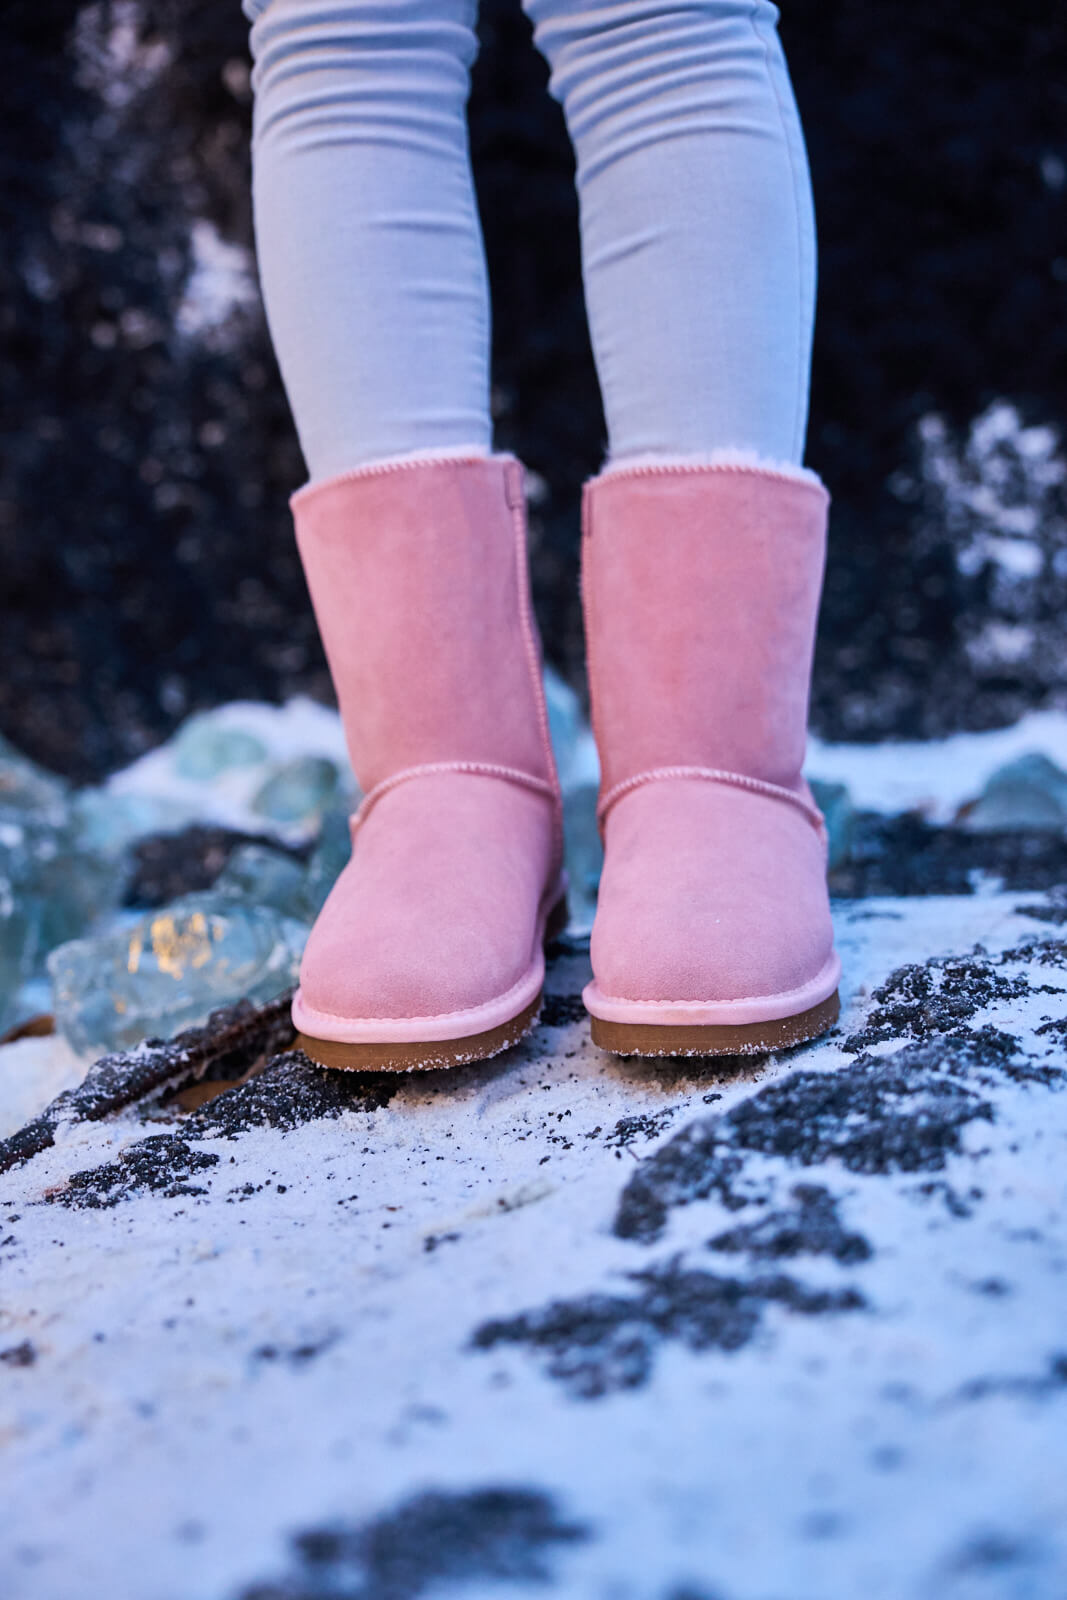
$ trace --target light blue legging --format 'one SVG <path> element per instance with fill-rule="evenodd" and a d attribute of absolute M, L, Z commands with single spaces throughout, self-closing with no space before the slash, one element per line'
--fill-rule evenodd
<path fill-rule="evenodd" d="M 768 0 L 522 0 L 576 150 L 585 297 L 608 431 L 608 461 L 689 456 L 732 447 L 800 465 L 806 435 L 816 272 L 814 213 L 803 134 L 776 26 L 780 10 Z M 244 0 L 254 60 L 253 197 L 258 260 L 270 331 L 312 481 L 389 456 L 493 449 L 490 404 L 490 305 L 485 256 L 470 167 L 466 114 L 478 0 Z"/>

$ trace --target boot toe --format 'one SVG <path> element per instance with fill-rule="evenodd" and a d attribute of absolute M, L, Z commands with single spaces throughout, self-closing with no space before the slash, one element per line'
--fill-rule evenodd
<path fill-rule="evenodd" d="M 590 952 L 597 990 L 603 997 L 645 1005 L 722 1005 L 805 992 L 832 961 L 833 938 L 822 841 L 805 815 L 787 803 L 746 790 L 700 781 L 673 779 L 642 786 L 619 801 L 608 817 L 609 840 Z"/>
<path fill-rule="evenodd" d="M 543 797 L 511 785 L 449 773 L 404 784 L 382 799 L 359 829 L 353 854 L 331 891 L 308 938 L 300 968 L 300 998 L 303 1011 L 321 1019 L 319 1029 L 374 1021 L 422 1023 L 452 1019 L 462 1032 L 464 1015 L 475 1015 L 514 993 L 517 1011 L 529 1000 L 523 996 L 541 961 L 538 914 L 552 846 L 550 807 Z"/>

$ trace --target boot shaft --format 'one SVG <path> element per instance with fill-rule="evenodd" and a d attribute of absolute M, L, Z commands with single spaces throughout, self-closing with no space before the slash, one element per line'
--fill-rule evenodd
<path fill-rule="evenodd" d="M 824 572 L 829 493 L 814 475 L 779 472 L 738 465 L 662 465 L 612 469 L 583 486 L 582 591 L 593 720 L 600 754 L 604 795 L 642 772 L 678 766 L 720 769 L 800 792 L 817 616 Z"/>
<path fill-rule="evenodd" d="M 529 596 L 522 463 L 509 453 L 487 457 L 443 457 L 362 468 L 298 491 L 290 500 L 300 556 L 341 712 L 353 770 L 366 793 L 404 771 L 442 763 L 475 763 L 513 770 L 557 787 L 541 679 L 541 653 Z"/>

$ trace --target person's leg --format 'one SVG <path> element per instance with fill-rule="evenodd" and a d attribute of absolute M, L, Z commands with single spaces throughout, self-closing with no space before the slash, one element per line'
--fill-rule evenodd
<path fill-rule="evenodd" d="M 624 1054 L 671 1055 L 763 1051 L 797 1043 L 825 1031 L 837 1016 L 839 973 L 826 881 L 827 830 L 802 772 L 812 654 L 824 559 L 828 494 L 816 474 L 803 466 L 815 278 L 814 228 L 803 141 L 769 0 L 524 0 L 576 145 L 586 297 L 609 432 L 609 461 L 583 489 L 582 591 L 593 720 L 602 769 L 598 812 L 606 855 L 590 949 L 593 979 L 584 992 L 596 1043 Z"/>
<path fill-rule="evenodd" d="M 778 8 L 761 0 L 522 0 L 538 47 L 550 65 L 549 91 L 562 105 L 576 154 L 585 289 L 591 336 L 605 407 L 611 462 L 734 448 L 799 465 L 804 453 L 816 279 L 814 214 L 804 139 L 776 27 Z"/>
<path fill-rule="evenodd" d="M 301 1049 L 327 1066 L 374 1069 L 442 1066 L 495 1054 L 532 1027 L 540 1001 L 546 929 L 562 916 L 561 810 L 528 586 L 522 465 L 513 454 L 491 450 L 488 281 L 469 163 L 465 109 L 477 0 L 246 0 L 255 59 L 254 190 L 257 246 L 270 327 L 311 477 L 291 499 L 297 543 L 363 801 L 351 819 L 353 850 L 309 932 L 291 1010 Z"/>
<path fill-rule="evenodd" d="M 470 67 L 477 53 L 477 0 L 244 0 L 254 61 L 253 197 L 258 265 L 271 336 L 312 481 L 392 456 L 448 453 L 489 454 L 492 436 L 489 396 L 490 305 L 484 250 L 471 173 L 466 115 Z"/>

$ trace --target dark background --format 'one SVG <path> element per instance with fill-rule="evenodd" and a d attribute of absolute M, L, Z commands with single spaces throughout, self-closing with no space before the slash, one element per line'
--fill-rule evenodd
<path fill-rule="evenodd" d="M 259 308 L 254 302 L 198 338 L 175 323 L 191 267 L 193 226 L 206 218 L 225 241 L 250 246 L 248 30 L 237 0 L 128 0 L 111 6 L 63 0 L 8 0 L 0 25 L 2 160 L 0 563 L 0 730 L 34 758 L 80 781 L 100 776 L 164 738 L 190 711 L 236 697 L 332 696 L 294 546 L 286 499 L 305 474 Z M 1049 438 L 1018 429 L 1064 426 L 1067 395 L 1067 8 L 1053 2 L 924 6 L 909 0 L 783 0 L 780 28 L 807 134 L 819 233 L 819 295 L 808 460 L 832 489 L 831 546 L 812 704 L 813 728 L 833 739 L 921 736 L 1008 721 L 1030 706 L 1067 703 L 1067 498 Z M 579 686 L 582 654 L 576 580 L 579 488 L 601 461 L 605 435 L 582 303 L 571 145 L 517 0 L 482 0 L 482 46 L 471 97 L 471 139 L 493 288 L 497 447 L 514 449 L 547 483 L 531 526 L 536 597 L 549 657 Z M 984 558 L 982 540 L 1005 506 L 1031 523 L 1039 567 L 1024 571 Z M 960 481 L 949 501 L 920 445 L 920 419 L 943 419 L 941 460 Z M 999 402 L 994 421 L 972 436 L 973 421 Z"/>

